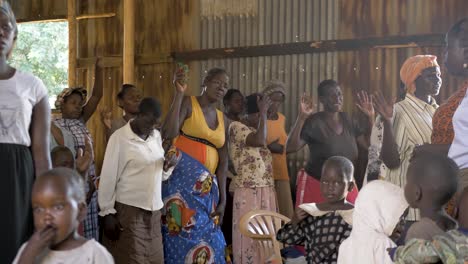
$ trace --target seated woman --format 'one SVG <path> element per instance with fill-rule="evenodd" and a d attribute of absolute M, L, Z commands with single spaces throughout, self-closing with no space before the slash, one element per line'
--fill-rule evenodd
<path fill-rule="evenodd" d="M 297 188 L 296 195 L 296 206 L 304 203 L 308 203 L 312 202 L 319 203 L 325 200 L 320 191 L 320 181 L 323 163 L 329 158 L 333 156 L 343 156 L 355 163 L 358 157 L 358 144 L 367 150 L 368 144 L 368 137 L 355 125 L 351 121 L 347 114 L 342 112 L 343 100 L 343 95 L 339 84 L 333 80 L 325 80 L 320 83 L 318 87 L 319 100 L 324 107 L 324 111 L 313 114 L 314 110 L 311 103 L 310 98 L 304 97 L 301 100 L 299 115 L 294 126 L 289 135 L 286 146 L 286 152 L 293 152 L 297 151 L 307 144 L 309 148 L 309 157 L 306 167 L 298 173 L 296 184 Z M 362 112 L 368 117 L 369 124 L 369 131 L 373 124 L 374 118 L 374 110 L 371 101 L 366 92 L 361 92 L 358 96 L 358 101 L 357 105 Z M 357 196 L 357 189 L 355 188 L 348 195 L 347 200 L 353 203 Z"/>
<path fill-rule="evenodd" d="M 316 204 L 314 203 L 300 205 L 297 209 L 292 221 L 281 228 L 277 234 L 277 239 L 281 242 L 288 244 L 300 245 L 304 245 L 307 253 L 307 262 L 312 264 L 327 263 L 336 263 L 338 256 L 338 249 L 342 241 L 348 237 L 351 231 L 352 215 L 354 206 L 345 200 L 349 191 L 353 190 L 354 184 L 353 180 L 354 166 L 346 157 L 335 156 L 328 159 L 323 166 L 320 188 L 323 197 L 325 197 L 325 202 Z"/>
<path fill-rule="evenodd" d="M 267 112 L 270 106 L 271 101 L 267 95 L 261 98 L 260 94 L 253 94 L 246 97 L 247 107 L 247 117 L 241 122 L 232 122 L 229 128 L 229 152 L 237 175 L 233 179 L 234 188 L 233 229 L 233 247 L 234 263 L 259 263 L 260 259 L 255 259 L 260 255 L 256 248 L 254 240 L 244 236 L 240 233 L 239 222 L 243 215 L 252 210 L 260 210 L 277 211 L 277 204 L 274 183 L 272 164 L 272 156 L 267 147 L 266 141 L 267 133 Z"/>

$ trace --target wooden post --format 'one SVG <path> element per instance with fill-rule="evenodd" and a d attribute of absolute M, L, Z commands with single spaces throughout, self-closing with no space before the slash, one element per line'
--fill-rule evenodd
<path fill-rule="evenodd" d="M 68 0 L 67 5 L 67 15 L 69 31 L 69 56 L 68 79 L 68 84 L 70 88 L 76 86 L 76 74 L 77 52 L 77 31 L 76 8 L 76 0 Z"/>
<path fill-rule="evenodd" d="M 135 0 L 124 0 L 124 16 L 123 20 L 124 24 L 124 29 L 123 62 L 123 83 L 134 84 L 135 82 L 135 35 Z"/>

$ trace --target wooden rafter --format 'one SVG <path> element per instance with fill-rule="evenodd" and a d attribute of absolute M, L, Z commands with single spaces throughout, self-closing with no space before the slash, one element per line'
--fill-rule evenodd
<path fill-rule="evenodd" d="M 176 60 L 191 61 L 198 60 L 233 58 L 248 57 L 270 56 L 315 53 L 356 50 L 365 49 L 394 48 L 403 48 L 423 46 L 423 47 L 438 46 L 443 46 L 445 42 L 445 36 L 442 34 L 426 34 L 424 35 L 396 36 L 379 37 L 359 39 L 330 40 L 322 41 L 300 42 L 244 47 L 222 48 L 198 50 L 179 52 L 172 53 L 172 57 Z"/>

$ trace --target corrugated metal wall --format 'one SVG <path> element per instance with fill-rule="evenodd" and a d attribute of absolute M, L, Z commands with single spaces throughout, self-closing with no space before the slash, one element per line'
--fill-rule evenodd
<path fill-rule="evenodd" d="M 258 0 L 256 14 L 243 15 L 243 14 L 223 16 L 205 16 L 201 18 L 201 48 L 222 48 L 308 41 L 320 39 L 325 40 L 336 39 L 338 35 L 339 0 L 295 0 L 291 1 L 277 0 Z M 201 61 L 201 77 L 211 68 L 215 66 L 224 67 L 230 74 L 230 82 L 232 87 L 240 90 L 246 95 L 262 90 L 265 83 L 273 79 L 282 80 L 287 86 L 288 95 L 282 110 L 286 117 L 287 129 L 293 124 L 297 115 L 299 98 L 305 92 L 312 95 L 316 98 L 316 89 L 312 89 L 322 80 L 329 78 L 337 78 L 337 66 L 338 58 L 336 53 L 325 53 L 321 54 L 312 54 L 242 58 Z M 302 167 L 307 155 L 306 147 L 298 153 L 289 156 L 289 166 L 291 176 L 295 175 L 298 168 Z"/>
<path fill-rule="evenodd" d="M 204 12 L 201 18 L 201 48 L 223 48 L 317 40 L 350 39 L 381 36 L 438 33 L 445 33 L 450 25 L 465 15 L 468 8 L 468 0 L 448 0 L 444 1 L 434 0 L 256 0 L 256 6 L 245 15 L 241 13 L 236 14 L 216 13 L 216 8 L 211 7 L 209 12 Z M 356 113 L 353 100 L 355 91 L 363 89 L 371 92 L 380 89 L 389 96 L 396 95 L 399 84 L 399 68 L 407 57 L 417 54 L 436 54 L 441 65 L 443 48 L 409 48 L 364 49 L 354 51 L 280 56 L 243 58 L 201 61 L 199 69 L 201 77 L 213 66 L 224 66 L 231 75 L 231 85 L 247 94 L 261 90 L 265 82 L 272 79 L 278 79 L 288 84 L 288 95 L 282 110 L 287 118 L 288 130 L 297 116 L 298 102 L 301 94 L 308 92 L 316 98 L 316 86 L 322 79 L 333 78 L 340 82 L 345 94 L 345 111 Z M 439 100 L 443 101 L 458 87 L 459 81 L 451 77 L 443 70 L 444 83 Z M 307 153 L 303 151 L 289 157 L 290 176 L 294 175 L 306 159 Z M 237 0 L 201 0 L 201 10 L 214 1 L 218 4 L 231 5 Z M 363 171 L 364 163 L 357 169 Z"/>

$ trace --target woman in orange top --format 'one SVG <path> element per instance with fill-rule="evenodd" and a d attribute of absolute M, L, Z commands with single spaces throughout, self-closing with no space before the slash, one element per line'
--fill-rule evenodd
<path fill-rule="evenodd" d="M 273 174 L 275 183 L 275 187 L 278 204 L 279 212 L 287 217 L 292 218 L 294 212 L 290 185 L 285 147 L 287 136 L 285 128 L 285 118 L 283 114 L 278 111 L 285 99 L 285 84 L 278 81 L 271 81 L 266 86 L 262 93 L 266 96 L 269 96 L 272 103 L 268 111 L 267 130 L 267 141 L 268 147 L 272 154 L 273 160 Z"/>
<path fill-rule="evenodd" d="M 213 68 L 207 74 L 203 82 L 203 90 L 201 96 L 184 96 L 187 87 L 184 69 L 180 69 L 175 73 L 174 85 L 176 89 L 174 100 L 162 128 L 162 135 L 165 140 L 174 139 L 174 145 L 183 156 L 169 179 L 163 186 L 163 194 L 164 206 L 162 212 L 163 238 L 165 261 L 169 263 L 193 263 L 202 257 L 208 263 L 225 263 L 225 241 L 219 225 L 223 217 L 226 199 L 226 177 L 228 158 L 226 143 L 226 128 L 228 124 L 222 112 L 216 109 L 216 105 L 222 100 L 227 90 L 229 79 L 224 69 Z"/>

